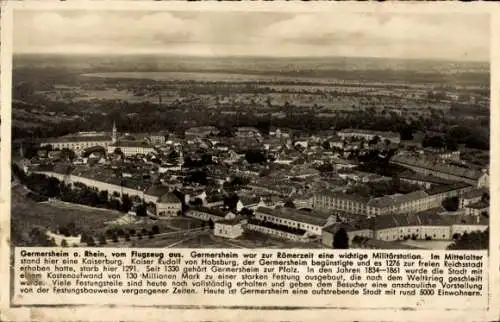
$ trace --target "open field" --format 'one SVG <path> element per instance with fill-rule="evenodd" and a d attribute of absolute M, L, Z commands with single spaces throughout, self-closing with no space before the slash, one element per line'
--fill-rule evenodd
<path fill-rule="evenodd" d="M 107 210 L 98 210 L 75 206 L 74 208 L 54 206 L 46 203 L 38 203 L 25 196 L 27 192 L 24 187 L 19 185 L 12 188 L 11 210 L 12 242 L 16 245 L 24 245 L 32 228 L 37 227 L 49 228 L 54 230 L 73 221 L 77 228 L 87 231 L 95 231 L 97 227 L 106 227 L 105 223 L 116 219 L 124 214 L 115 211 Z"/>

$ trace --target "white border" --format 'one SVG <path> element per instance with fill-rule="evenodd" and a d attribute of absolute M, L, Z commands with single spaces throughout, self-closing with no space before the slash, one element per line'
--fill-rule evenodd
<path fill-rule="evenodd" d="M 495 215 L 499 206 L 500 201 L 493 197 L 491 203 L 490 236 L 490 311 L 470 311 L 376 310 L 361 310 L 356 308 L 313 310 L 241 310 L 219 309 L 180 310 L 160 308 L 145 308 L 81 307 L 39 308 L 9 308 L 9 286 L 9 274 L 10 250 L 7 246 L 10 233 L 10 160 L 11 80 L 12 10 L 72 10 L 76 9 L 101 10 L 161 10 L 250 11 L 313 12 L 329 10 L 356 12 L 370 12 L 431 13 L 443 11 L 450 13 L 492 13 L 491 50 L 491 178 L 500 177 L 498 162 L 499 143 L 492 139 L 499 135 L 500 115 L 497 110 L 500 106 L 500 8 L 494 3 L 463 3 L 459 2 L 405 3 L 312 2 L 308 3 L 298 2 L 189 2 L 112 1 L 88 1 L 76 0 L 71 2 L 47 1 L 2 2 L 1 85 L 1 123 L 0 198 L 4 201 L 1 205 L 0 258 L 0 289 L 0 320 L 44 320 L 51 321 L 86 320 L 90 321 L 107 319 L 116 320 L 219 320 L 332 320 L 425 320 L 498 320 L 500 299 L 498 291 L 500 285 L 498 256 L 500 219 Z M 500 184 L 491 179 L 491 194 L 495 197 L 500 191 Z"/>

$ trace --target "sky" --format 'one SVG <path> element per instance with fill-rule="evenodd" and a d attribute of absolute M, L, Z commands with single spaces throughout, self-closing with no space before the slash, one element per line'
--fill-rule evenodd
<path fill-rule="evenodd" d="M 14 53 L 116 54 L 161 54 L 207 56 L 234 56 L 311 57 L 318 56 L 410 58 L 415 59 L 436 59 L 466 61 L 489 61 L 489 16 L 482 14 L 468 14 L 448 13 L 444 14 L 402 13 L 318 13 L 178 11 L 23 11 L 14 12 Z"/>

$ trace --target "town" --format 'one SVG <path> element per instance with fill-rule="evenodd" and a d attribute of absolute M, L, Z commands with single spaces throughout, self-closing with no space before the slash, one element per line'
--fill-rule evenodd
<path fill-rule="evenodd" d="M 295 126 L 297 120 L 288 122 L 294 127 L 282 126 L 284 120 L 304 107 L 299 106 L 291 113 L 287 101 L 281 113 L 257 116 L 267 121 L 252 125 L 239 124 L 219 126 L 210 122 L 187 125 L 181 130 L 154 130 L 158 126 L 142 127 L 143 131 L 131 131 L 130 119 L 111 119 L 112 113 L 106 114 L 108 129 L 71 132 L 55 137 L 26 138 L 23 132 L 13 142 L 13 218 L 37 204 L 44 207 L 49 223 L 29 225 L 30 231 L 18 231 L 20 243 L 71 246 L 158 247 L 316 248 L 435 249 L 450 247 L 477 249 L 486 247 L 489 217 L 489 142 L 474 134 L 470 127 L 459 123 L 468 104 L 487 105 L 487 96 L 475 96 L 463 89 L 461 95 L 407 90 L 408 105 L 417 103 L 438 106 L 411 110 L 366 107 L 359 110 L 336 110 L 328 116 L 316 114 L 317 123 L 311 124 L 308 130 Z M 256 95 L 245 103 L 255 107 L 252 113 L 259 114 L 258 99 L 264 108 L 277 103 L 264 99 L 266 94 L 253 88 Z M 380 102 L 402 100 L 400 91 L 391 92 L 380 89 L 374 94 Z M 219 107 L 222 116 L 232 99 L 227 96 Z M 390 124 L 410 124 L 419 122 L 420 128 L 400 126 L 397 131 Z M 379 123 L 385 120 L 387 130 L 366 123 L 371 119 Z M 366 98 L 353 98 L 354 87 L 346 96 L 359 101 Z M 155 107 L 160 108 L 166 104 L 160 97 Z M 468 119 L 487 121 L 489 116 Z M 440 132 L 431 122 L 440 122 Z M 204 99 L 208 111 L 211 103 Z M 311 122 L 310 118 L 305 117 L 300 121 Z M 482 108 L 468 110 L 473 114 Z M 141 114 L 135 116 L 140 125 Z M 313 94 L 303 93 L 301 99 Z"/>

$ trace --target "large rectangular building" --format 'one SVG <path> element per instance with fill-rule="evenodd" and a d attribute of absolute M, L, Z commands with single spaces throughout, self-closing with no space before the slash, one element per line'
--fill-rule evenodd
<path fill-rule="evenodd" d="M 319 213 L 299 210 L 291 208 L 282 207 L 273 209 L 264 207 L 260 207 L 255 210 L 254 215 L 255 219 L 260 221 L 273 223 L 279 225 L 295 229 L 301 229 L 312 235 L 321 236 L 322 228 L 327 225 L 334 222 L 335 220 L 333 216 L 331 216 Z"/>
<path fill-rule="evenodd" d="M 435 176 L 443 179 L 463 182 L 479 187 L 486 187 L 489 183 L 488 173 L 460 167 L 427 158 L 407 155 L 395 155 L 390 161 L 390 163 L 408 168 L 426 176 Z"/>
<path fill-rule="evenodd" d="M 355 215 L 363 215 L 367 217 L 372 217 L 384 215 L 416 213 L 439 207 L 446 198 L 459 197 L 464 193 L 474 188 L 466 183 L 457 182 L 450 185 L 435 186 L 426 191 L 422 190 L 415 191 L 407 194 L 397 194 L 375 198 L 366 198 L 359 196 L 345 193 L 325 192 L 313 195 L 312 205 L 314 209 L 342 212 Z"/>
<path fill-rule="evenodd" d="M 117 141 L 116 143 L 110 144 L 107 148 L 107 153 L 112 153 L 116 151 L 116 150 L 120 150 L 125 156 L 131 156 L 139 154 L 145 154 L 143 155 L 156 152 L 155 148 L 145 142 L 137 141 Z"/>
<path fill-rule="evenodd" d="M 336 134 L 344 140 L 349 139 L 362 138 L 368 141 L 374 139 L 372 138 L 378 137 L 382 140 L 388 140 L 392 143 L 399 144 L 401 140 L 399 133 L 391 132 L 379 131 L 375 131 L 360 129 L 343 129 Z"/>

